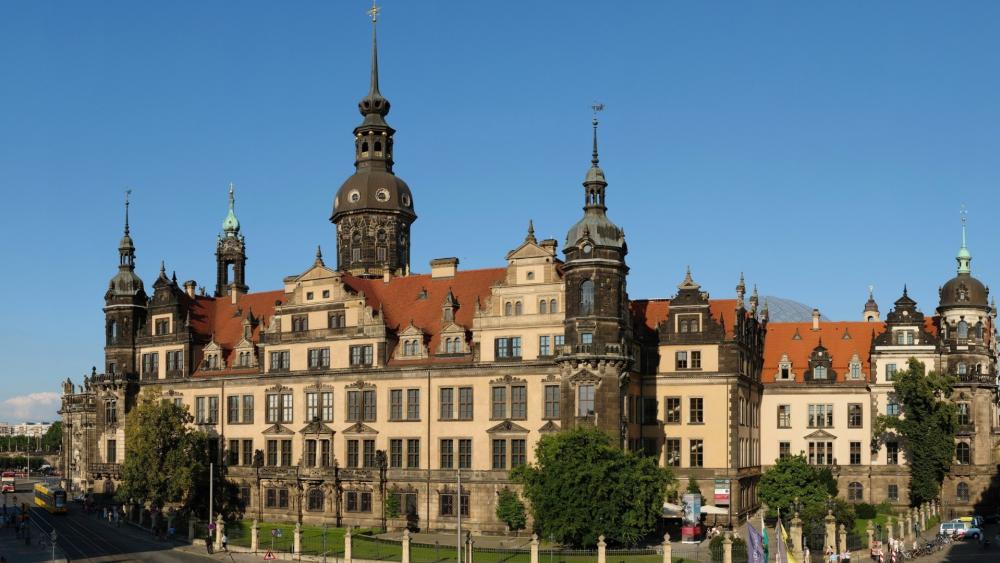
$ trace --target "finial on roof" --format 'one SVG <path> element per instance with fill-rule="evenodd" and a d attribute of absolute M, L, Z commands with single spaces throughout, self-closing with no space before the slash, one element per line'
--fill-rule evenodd
<path fill-rule="evenodd" d="M 759 300 L 758 292 L 756 284 L 754 284 L 752 293 L 749 301 L 750 305 L 750 311 L 752 315 L 755 315 L 756 313 Z"/>
<path fill-rule="evenodd" d="M 736 289 L 737 309 L 740 309 L 744 307 L 744 296 L 746 287 L 745 285 L 744 276 L 743 272 L 740 272 L 739 280 Z"/>
<path fill-rule="evenodd" d="M 124 231 L 125 235 L 130 234 L 129 217 L 130 195 L 132 191 L 131 189 L 125 189 L 125 218 Z"/>
<path fill-rule="evenodd" d="M 525 240 L 526 242 L 530 242 L 536 245 L 537 241 L 535 235 L 533 224 L 533 220 L 529 219 L 527 234 Z"/>
<path fill-rule="evenodd" d="M 240 225 L 238 220 L 235 215 L 234 208 L 235 199 L 234 188 L 234 184 L 230 181 L 228 193 L 228 211 L 223 223 L 223 230 L 226 235 L 231 237 L 236 235 L 240 230 Z"/>
<path fill-rule="evenodd" d="M 597 116 L 598 112 L 603 111 L 604 107 L 604 104 L 595 102 L 592 106 L 593 114 L 592 122 L 593 132 L 592 166 L 596 168 L 599 163 L 598 149 L 597 132 L 599 122 Z"/>
<path fill-rule="evenodd" d="M 903 297 L 908 297 L 908 292 L 907 285 L 904 283 Z"/>
<path fill-rule="evenodd" d="M 763 305 L 761 312 L 761 318 L 765 321 L 769 319 L 769 312 L 768 299 L 769 298 L 765 297 Z"/>
<path fill-rule="evenodd" d="M 315 261 L 314 266 L 325 266 L 322 255 L 321 246 L 317 245 Z"/>
<path fill-rule="evenodd" d="M 160 276 L 163 277 L 167 276 L 166 275 L 165 272 L 165 261 L 163 260 L 161 260 Z"/>
<path fill-rule="evenodd" d="M 173 269 L 171 279 L 174 284 L 178 283 L 177 282 L 177 278 L 175 269 L 174 271 Z"/>
<path fill-rule="evenodd" d="M 970 252 L 967 247 L 966 236 L 967 211 L 963 203 L 960 213 L 962 236 L 961 246 L 956 258 L 958 263 L 957 274 L 971 274 L 971 261 L 972 257 Z"/>

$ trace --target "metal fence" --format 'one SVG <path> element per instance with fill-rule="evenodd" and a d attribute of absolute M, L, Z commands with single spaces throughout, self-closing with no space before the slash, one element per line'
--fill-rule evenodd
<path fill-rule="evenodd" d="M 400 541 L 378 538 L 373 536 L 363 535 L 352 535 L 352 558 L 365 559 L 380 561 L 402 561 L 402 549 Z"/>

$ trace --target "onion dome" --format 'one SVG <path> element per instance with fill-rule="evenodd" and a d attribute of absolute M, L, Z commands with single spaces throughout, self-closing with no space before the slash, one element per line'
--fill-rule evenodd
<path fill-rule="evenodd" d="M 962 241 L 960 249 L 956 255 L 957 267 L 957 275 L 945 283 L 939 290 L 939 307 L 962 307 L 989 308 L 989 290 L 984 284 L 971 275 L 971 264 L 972 256 L 966 244 L 966 220 L 963 213 L 962 224 Z"/>
<path fill-rule="evenodd" d="M 228 212 L 222 224 L 223 232 L 228 236 L 232 237 L 237 235 L 240 230 L 240 224 L 234 212 L 234 185 L 230 182 L 229 189 L 229 203 Z"/>

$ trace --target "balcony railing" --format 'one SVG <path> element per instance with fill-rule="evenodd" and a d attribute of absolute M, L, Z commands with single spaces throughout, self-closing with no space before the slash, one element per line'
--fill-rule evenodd
<path fill-rule="evenodd" d="M 269 332 L 261 334 L 261 342 L 268 344 L 292 343 L 352 336 L 364 335 L 363 327 L 346 327 L 314 329 L 301 331 L 283 332 Z"/>
<path fill-rule="evenodd" d="M 121 464 L 115 463 L 92 463 L 90 466 L 90 473 L 96 476 L 104 475 L 114 477 L 116 478 L 120 476 L 121 472 Z"/>
<path fill-rule="evenodd" d="M 965 424 L 959 424 L 956 433 L 959 435 L 971 435 L 975 434 L 975 425 L 971 423 Z"/>
<path fill-rule="evenodd" d="M 996 375 L 979 373 L 967 373 L 963 374 L 957 374 L 956 377 L 959 383 L 972 383 L 992 385 L 997 384 L 997 379 Z"/>

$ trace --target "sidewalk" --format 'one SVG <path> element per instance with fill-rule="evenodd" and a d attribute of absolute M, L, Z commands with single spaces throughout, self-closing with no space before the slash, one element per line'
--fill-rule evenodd
<path fill-rule="evenodd" d="M 34 563 L 48 562 L 52 561 L 50 548 L 38 546 L 37 537 L 34 530 L 31 539 L 31 544 L 26 546 L 24 538 L 16 537 L 15 529 L 3 527 L 0 531 L 0 554 L 10 563 L 18 562 Z M 65 559 L 57 549 L 55 562 L 60 563 L 65 563 Z"/>

